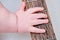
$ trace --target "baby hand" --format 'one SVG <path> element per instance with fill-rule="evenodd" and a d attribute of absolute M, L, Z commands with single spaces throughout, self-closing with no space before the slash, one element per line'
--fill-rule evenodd
<path fill-rule="evenodd" d="M 39 7 L 29 8 L 28 10 L 24 11 L 25 6 L 26 6 L 24 2 L 23 2 L 20 9 L 16 12 L 17 18 L 17 20 L 18 32 L 24 33 L 25 32 L 31 32 L 40 33 L 44 33 L 46 31 L 43 29 L 39 29 L 35 27 L 32 26 L 38 24 L 48 23 L 48 19 L 37 19 L 40 18 L 47 18 L 47 15 L 46 14 L 38 13 L 33 13 L 39 11 L 43 11 L 45 9 L 43 7 Z"/>

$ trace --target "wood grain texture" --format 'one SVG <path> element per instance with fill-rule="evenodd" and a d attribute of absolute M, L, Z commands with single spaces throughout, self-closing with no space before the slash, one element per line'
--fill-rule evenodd
<path fill-rule="evenodd" d="M 44 10 L 40 12 L 36 12 L 38 13 L 42 13 L 41 12 L 48 15 L 49 23 L 45 24 L 42 24 L 34 25 L 32 26 L 42 29 L 43 27 L 46 31 L 46 32 L 42 34 L 38 33 L 31 33 L 31 36 L 32 40 L 57 40 L 54 32 L 52 24 L 50 19 L 50 15 L 49 17 L 47 6 L 45 0 L 21 0 L 26 2 L 26 9 L 24 10 L 30 9 L 28 8 L 39 7 L 44 7 Z"/>

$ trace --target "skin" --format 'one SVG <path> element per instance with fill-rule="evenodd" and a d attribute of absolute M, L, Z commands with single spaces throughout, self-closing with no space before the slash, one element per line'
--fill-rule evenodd
<path fill-rule="evenodd" d="M 35 27 L 31 26 L 34 25 L 39 24 L 48 23 L 47 15 L 45 14 L 39 13 L 41 14 L 33 13 L 39 11 L 43 11 L 45 9 L 43 7 L 39 7 L 29 8 L 28 10 L 24 11 L 24 9 L 26 6 L 25 2 L 22 2 L 21 7 L 14 13 L 12 13 L 9 11 L 0 3 L 0 33 L 6 32 L 4 33 L 11 32 L 16 32 L 21 33 L 30 32 L 41 33 L 45 33 L 45 30 L 43 29 L 39 29 Z M 39 18 L 46 18 L 44 19 L 37 19 Z M 33 10 L 33 11 L 32 12 L 32 10 Z"/>

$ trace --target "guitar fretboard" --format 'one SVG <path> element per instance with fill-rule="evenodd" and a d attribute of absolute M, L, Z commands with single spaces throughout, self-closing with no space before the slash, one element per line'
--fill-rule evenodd
<path fill-rule="evenodd" d="M 38 33 L 31 33 L 31 36 L 32 40 L 56 40 L 56 38 L 53 28 L 50 18 L 50 15 L 49 17 L 47 6 L 45 0 L 22 0 L 26 2 L 26 10 L 30 8 L 37 7 L 44 7 L 44 11 L 43 9 L 42 13 L 47 14 L 48 15 L 49 23 L 45 24 L 34 25 L 34 27 L 40 28 L 40 29 L 44 28 L 46 31 L 46 32 L 42 34 Z M 41 13 L 41 12 L 37 12 L 37 13 Z"/>

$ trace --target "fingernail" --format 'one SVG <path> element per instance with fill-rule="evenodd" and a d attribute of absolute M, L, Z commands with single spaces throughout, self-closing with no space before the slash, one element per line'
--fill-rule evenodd
<path fill-rule="evenodd" d="M 40 7 L 42 8 L 43 11 L 44 9 L 44 7 Z"/>
<path fill-rule="evenodd" d="M 42 31 L 45 32 L 44 28 Z"/>
<path fill-rule="evenodd" d="M 41 29 L 40 33 L 41 31 L 41 33 L 45 33 L 45 29 Z"/>

